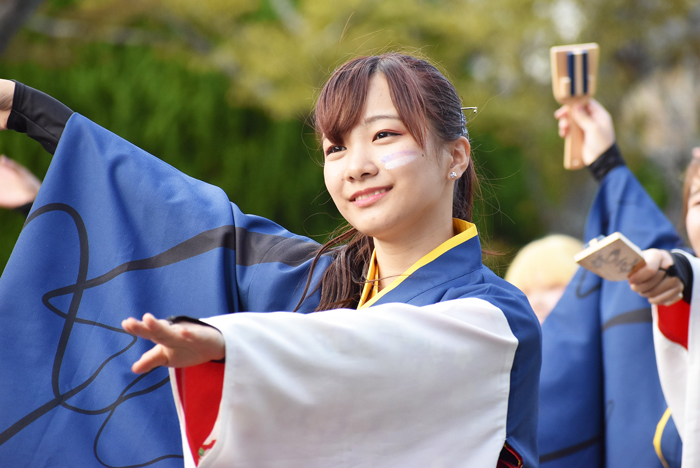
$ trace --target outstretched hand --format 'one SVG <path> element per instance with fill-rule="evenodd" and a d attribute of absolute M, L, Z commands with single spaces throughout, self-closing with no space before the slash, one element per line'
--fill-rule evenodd
<path fill-rule="evenodd" d="M 23 206 L 34 201 L 41 185 L 39 179 L 33 175 L 30 171 L 20 164 L 4 155 L 0 155 L 0 208 L 13 209 Z"/>
<path fill-rule="evenodd" d="M 615 136 L 612 118 L 605 108 L 594 99 L 590 99 L 587 104 L 575 104 L 571 106 L 567 105 L 563 106 L 556 111 L 554 115 L 558 120 L 559 137 L 566 138 L 570 131 L 571 125 L 571 119 L 583 130 L 584 138 L 582 153 L 583 162 L 587 167 L 615 143 Z"/>
<path fill-rule="evenodd" d="M 668 251 L 655 249 L 648 249 L 642 253 L 646 263 L 647 264 L 628 278 L 631 289 L 647 299 L 653 304 L 670 305 L 682 299 L 684 286 L 678 277 L 667 277 L 667 269 L 674 264 L 673 258 Z"/>
<path fill-rule="evenodd" d="M 220 331 L 212 327 L 185 322 L 173 324 L 165 320 L 157 319 L 151 314 L 147 313 L 143 317 L 142 322 L 132 317 L 122 321 L 122 327 L 129 333 L 154 342 L 156 346 L 142 355 L 140 359 L 132 365 L 132 371 L 136 373 L 145 373 L 159 366 L 175 367 L 176 368 L 193 366 L 214 360 L 219 360 L 225 358 L 225 344 L 223 336 Z"/>

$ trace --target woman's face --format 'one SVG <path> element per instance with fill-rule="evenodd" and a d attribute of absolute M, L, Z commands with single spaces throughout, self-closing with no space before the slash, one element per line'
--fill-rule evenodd
<path fill-rule="evenodd" d="M 688 200 L 687 213 L 685 222 L 686 222 L 687 233 L 691 246 L 696 254 L 700 254 L 700 170 L 692 180 Z"/>
<path fill-rule="evenodd" d="M 323 147 L 325 156 L 324 175 L 326 186 L 339 211 L 350 224 L 361 232 L 380 240 L 391 241 L 398 240 L 406 233 L 420 231 L 434 223 L 451 222 L 452 198 L 454 183 L 449 177 L 453 158 L 448 150 L 432 144 L 427 144 L 428 150 L 421 148 L 404 126 L 392 101 L 387 81 L 382 74 L 376 74 L 370 81 L 366 106 L 360 121 L 345 137 L 342 145 L 323 139 Z M 456 171 L 460 175 L 467 167 Z"/>

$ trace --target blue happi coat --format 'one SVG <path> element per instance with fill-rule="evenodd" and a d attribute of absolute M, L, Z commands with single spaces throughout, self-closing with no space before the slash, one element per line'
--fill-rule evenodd
<path fill-rule="evenodd" d="M 657 426 L 667 407 L 661 390 L 654 353 L 651 310 L 648 301 L 632 291 L 626 281 L 616 282 L 606 281 L 580 267 L 563 296 L 543 325 L 543 363 L 541 376 L 539 433 L 540 459 L 542 468 L 603 467 L 615 468 L 680 466 L 681 443 L 672 421 L 660 427 L 656 441 Z M 644 190 L 626 166 L 618 166 L 607 174 L 602 182 L 588 218 L 585 233 L 586 240 L 619 231 L 643 250 L 651 248 L 668 249 L 678 247 L 681 242 L 674 228 Z"/>

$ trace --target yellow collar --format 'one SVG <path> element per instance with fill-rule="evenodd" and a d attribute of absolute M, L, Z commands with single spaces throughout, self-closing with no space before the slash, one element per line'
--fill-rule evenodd
<path fill-rule="evenodd" d="M 384 295 L 395 288 L 405 279 L 421 267 L 431 262 L 454 247 L 476 236 L 477 230 L 475 225 L 460 219 L 453 218 L 453 224 L 455 235 L 421 258 L 393 281 L 387 287 L 380 291 L 378 289 L 378 267 L 376 261 L 376 248 L 373 252 L 370 261 L 367 277 L 367 281 L 364 286 L 357 309 L 369 307 Z"/>

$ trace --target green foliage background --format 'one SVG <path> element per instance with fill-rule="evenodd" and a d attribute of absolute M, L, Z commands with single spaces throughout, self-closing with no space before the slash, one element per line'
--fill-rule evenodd
<path fill-rule="evenodd" d="M 99 45 L 91 45 L 80 52 L 77 65 L 46 70 L 33 63 L 2 63 L 0 73 L 42 90 L 64 102 L 73 109 L 164 160 L 187 174 L 221 187 L 246 211 L 274 219 L 298 232 L 322 234 L 332 229 L 336 222 L 323 191 L 322 175 L 316 159 L 316 137 L 301 119 L 273 120 L 258 109 L 229 107 L 224 99 L 228 84 L 226 78 L 216 73 L 194 73 L 180 64 L 157 59 L 150 50 Z M 16 157 L 38 175 L 45 174 L 51 158 L 41 146 L 23 135 L 7 132 L 0 141 L 0 152 Z M 0 211 L 2 264 L 4 264 L 23 222 L 19 213 Z"/>
<path fill-rule="evenodd" d="M 245 211 L 270 218 L 291 230 L 323 241 L 342 221 L 323 185 L 321 158 L 316 137 L 306 118 L 274 119 L 260 109 L 232 107 L 225 102 L 228 80 L 219 73 L 193 71 L 179 62 L 160 59 L 150 49 L 94 44 L 82 48 L 71 66 L 49 68 L 25 61 L 0 63 L 0 75 L 10 77 L 43 91 L 67 104 L 73 109 L 190 175 L 223 188 L 232 200 Z M 499 249 L 523 242 L 543 232 L 532 219 L 537 213 L 532 201 L 521 196 L 525 192 L 522 155 L 516 147 L 501 148 L 493 135 L 480 134 L 471 138 L 477 155 L 485 155 L 477 164 L 482 177 L 482 197 L 476 210 L 482 230 L 499 234 L 491 239 Z M 21 134 L 6 131 L 0 140 L 0 152 L 18 159 L 40 177 L 47 171 L 51 157 L 39 144 Z M 0 210 L 0 264 L 4 266 L 24 222 L 21 214 Z M 510 216 L 503 216 L 501 205 L 514 207 Z"/>
<path fill-rule="evenodd" d="M 468 116 L 475 165 L 483 183 L 475 218 L 489 249 L 504 253 L 488 260 L 500 274 L 518 247 L 558 226 L 556 220 L 573 207 L 586 206 L 592 193 L 589 174 L 562 171 L 562 146 L 552 114 L 556 107 L 547 78 L 549 46 L 565 43 L 599 41 L 602 53 L 598 97 L 617 119 L 623 95 L 653 71 L 698 58 L 698 37 L 690 25 L 673 37 L 669 27 L 700 22 L 697 5 L 686 1 L 651 2 L 627 1 L 580 3 L 574 0 L 421 0 L 393 1 L 349 0 L 342 3 L 322 0 L 50 0 L 15 39 L 0 60 L 0 77 L 12 78 L 49 93 L 77 111 L 192 176 L 222 187 L 244 211 L 271 218 L 289 229 L 322 240 L 342 222 L 324 188 L 317 140 L 307 121 L 317 90 L 335 67 L 352 56 L 398 49 L 429 56 L 452 79 L 466 104 L 480 107 L 477 116 Z M 26 136 L 5 131 L 0 137 L 0 152 L 18 160 L 43 177 L 51 157 Z M 655 166 L 646 160 L 641 149 L 622 147 L 631 166 L 660 205 L 668 200 L 668 188 Z M 24 221 L 19 214 L 0 210 L 0 269 L 5 265 Z M 563 39 L 555 12 L 569 7 L 569 19 L 581 17 L 576 38 Z M 585 207 L 573 215 L 584 219 Z M 569 233 L 580 235 L 579 224 Z"/>

